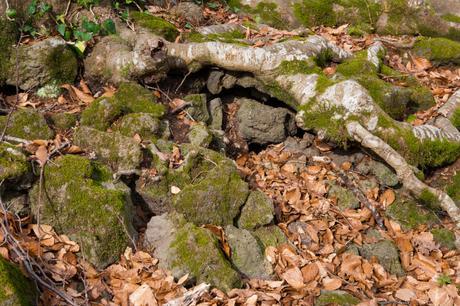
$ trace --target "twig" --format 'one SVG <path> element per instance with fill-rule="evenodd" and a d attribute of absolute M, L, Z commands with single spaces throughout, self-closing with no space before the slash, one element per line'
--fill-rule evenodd
<path fill-rule="evenodd" d="M 175 91 L 175 93 L 177 93 L 184 83 L 189 75 L 193 72 L 190 70 L 184 77 L 181 82 L 178 86 Z"/>
<path fill-rule="evenodd" d="M 202 283 L 185 293 L 183 297 L 177 298 L 166 303 L 162 306 L 188 306 L 195 305 L 201 297 L 202 296 L 209 291 L 210 285 L 205 283 Z"/>
<path fill-rule="evenodd" d="M 69 11 L 71 3 L 72 0 L 69 0 L 67 4 L 66 9 L 64 15 L 64 19 L 66 17 Z"/>
<path fill-rule="evenodd" d="M 19 143 L 26 145 L 28 145 L 32 143 L 32 142 L 25 139 L 20 138 L 12 136 L 6 135 L 3 136 L 3 141 L 5 140 L 10 142 Z"/>
<path fill-rule="evenodd" d="M 172 110 L 171 111 L 170 113 L 173 114 L 175 114 L 182 111 L 183 110 L 187 107 L 191 106 L 193 104 L 190 102 L 186 102 L 178 106 Z"/>

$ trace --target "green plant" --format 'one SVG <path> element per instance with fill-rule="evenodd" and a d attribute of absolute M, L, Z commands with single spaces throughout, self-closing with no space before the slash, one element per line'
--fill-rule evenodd
<path fill-rule="evenodd" d="M 452 283 L 452 281 L 450 277 L 444 274 L 442 274 L 438 276 L 437 280 L 436 280 L 439 285 L 442 286 L 447 285 Z"/>

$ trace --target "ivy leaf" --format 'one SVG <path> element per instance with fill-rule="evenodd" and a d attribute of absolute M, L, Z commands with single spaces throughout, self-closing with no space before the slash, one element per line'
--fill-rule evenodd
<path fill-rule="evenodd" d="M 99 33 L 99 32 L 101 28 L 97 23 L 90 21 L 89 22 L 86 18 L 82 23 L 82 28 L 87 32 L 95 34 Z"/>
<path fill-rule="evenodd" d="M 82 31 L 78 31 L 78 30 L 74 32 L 74 35 L 77 40 L 86 42 L 87 41 L 91 40 L 93 38 L 93 34 L 91 33 L 84 32 Z"/>
<path fill-rule="evenodd" d="M 116 27 L 114 21 L 112 19 L 108 19 L 103 22 L 102 27 L 109 35 L 117 33 L 116 32 Z"/>
<path fill-rule="evenodd" d="M 15 9 L 11 9 L 11 8 L 7 10 L 6 11 L 6 16 L 9 18 L 15 18 L 17 15 L 17 11 Z"/>
<path fill-rule="evenodd" d="M 64 24 L 58 24 L 57 26 L 57 30 L 59 34 L 63 37 L 65 37 L 66 29 L 66 25 Z"/>
<path fill-rule="evenodd" d="M 34 15 L 36 13 L 37 9 L 37 1 L 35 0 L 33 0 L 29 5 L 27 8 L 27 11 L 30 16 Z"/>
<path fill-rule="evenodd" d="M 86 42 L 84 41 L 77 41 L 74 46 L 75 46 L 75 49 L 81 54 L 79 55 L 83 55 L 85 50 L 86 50 Z"/>

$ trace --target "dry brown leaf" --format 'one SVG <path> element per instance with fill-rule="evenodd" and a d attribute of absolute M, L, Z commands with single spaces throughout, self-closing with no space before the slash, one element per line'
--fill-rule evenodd
<path fill-rule="evenodd" d="M 335 290 L 341 287 L 342 283 L 342 282 L 340 279 L 336 278 L 331 278 L 327 277 L 322 280 L 322 283 L 325 290 Z"/>
<path fill-rule="evenodd" d="M 47 146 L 41 145 L 41 147 L 40 145 L 35 153 L 35 156 L 41 168 L 42 167 L 46 164 L 46 163 L 48 159 L 48 151 L 46 147 Z"/>
<path fill-rule="evenodd" d="M 393 190 L 391 189 L 387 189 L 380 197 L 380 201 L 379 201 L 382 206 L 386 208 L 394 202 L 396 198 L 396 196 Z"/>
<path fill-rule="evenodd" d="M 319 273 L 319 269 L 316 263 L 312 263 L 303 267 L 301 270 L 304 282 L 307 283 L 311 282 L 311 281 L 315 280 Z"/>
<path fill-rule="evenodd" d="M 432 66 L 431 62 L 427 59 L 422 57 L 415 57 L 411 60 L 413 60 L 413 64 L 414 63 L 417 70 L 426 70 L 432 67 Z"/>
<path fill-rule="evenodd" d="M 158 304 L 152 290 L 147 284 L 143 284 L 134 291 L 129 297 L 129 299 L 130 305 L 135 306 L 157 306 Z"/>
<path fill-rule="evenodd" d="M 294 267 L 285 271 L 281 276 L 289 285 L 295 289 L 300 289 L 304 287 L 305 285 L 303 281 L 303 277 L 301 271 L 298 267 Z"/>
<path fill-rule="evenodd" d="M 416 293 L 411 289 L 407 289 L 403 288 L 396 291 L 395 296 L 397 298 L 403 301 L 409 302 L 414 298 L 416 297 Z"/>

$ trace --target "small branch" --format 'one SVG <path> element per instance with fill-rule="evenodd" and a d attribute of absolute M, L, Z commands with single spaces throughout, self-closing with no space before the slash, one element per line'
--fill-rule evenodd
<path fill-rule="evenodd" d="M 193 72 L 192 71 L 191 69 L 184 77 L 181 82 L 178 86 L 175 91 L 175 93 L 177 93 L 184 83 L 189 75 Z"/>
<path fill-rule="evenodd" d="M 210 285 L 205 283 L 202 283 L 184 294 L 184 296 L 177 298 L 166 303 L 162 306 L 187 306 L 196 305 L 196 304 L 203 295 L 209 291 L 210 287 Z"/>
<path fill-rule="evenodd" d="M 3 136 L 3 141 L 5 141 L 5 140 L 10 142 L 19 143 L 26 145 L 28 145 L 32 143 L 33 142 L 24 139 L 12 136 L 6 135 Z"/>

